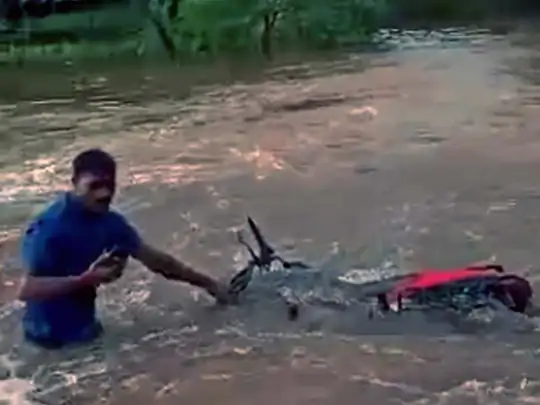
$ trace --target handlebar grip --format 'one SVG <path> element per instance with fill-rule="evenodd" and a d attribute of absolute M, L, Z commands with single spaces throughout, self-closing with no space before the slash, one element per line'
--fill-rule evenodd
<path fill-rule="evenodd" d="M 504 273 L 505 271 L 503 266 L 498 264 L 489 264 L 485 265 L 478 265 L 468 266 L 467 269 L 470 270 L 493 270 L 497 272 L 498 273 Z"/>

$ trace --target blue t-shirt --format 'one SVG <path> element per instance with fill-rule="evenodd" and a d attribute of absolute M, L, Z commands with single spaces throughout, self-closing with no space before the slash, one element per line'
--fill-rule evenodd
<path fill-rule="evenodd" d="M 120 213 L 112 211 L 100 214 L 89 212 L 75 196 L 68 193 L 61 196 L 31 222 L 26 231 L 22 243 L 22 252 L 23 262 L 30 275 L 34 277 L 59 277 L 81 275 L 105 250 L 114 248 L 123 257 L 133 256 L 140 247 L 141 240 L 137 232 Z M 84 287 L 72 293 L 52 298 L 27 301 L 23 321 L 24 334 L 28 339 L 47 347 L 60 347 L 66 344 L 92 340 L 101 332 L 101 324 L 96 320 L 95 309 L 96 288 L 92 287 Z"/>

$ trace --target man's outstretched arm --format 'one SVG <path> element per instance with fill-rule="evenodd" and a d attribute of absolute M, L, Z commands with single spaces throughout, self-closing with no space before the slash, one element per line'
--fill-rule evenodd
<path fill-rule="evenodd" d="M 150 245 L 143 240 L 135 228 L 126 220 L 124 216 L 118 213 L 112 213 L 115 217 L 115 227 L 114 232 L 117 236 L 117 242 L 121 251 L 139 261 L 152 272 L 160 275 L 167 279 L 184 282 L 203 289 L 221 303 L 225 303 L 229 301 L 228 294 L 218 281 L 208 275 L 199 272 L 195 270 L 187 264 L 167 253 Z"/>
<path fill-rule="evenodd" d="M 171 255 L 142 242 L 133 256 L 152 272 L 162 275 L 166 279 L 184 282 L 203 289 L 221 302 L 224 298 L 224 293 L 219 283 L 212 277 L 196 271 L 190 266 L 175 258 Z"/>

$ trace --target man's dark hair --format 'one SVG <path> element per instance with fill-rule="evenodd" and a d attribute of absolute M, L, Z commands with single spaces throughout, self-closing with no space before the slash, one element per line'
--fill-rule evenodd
<path fill-rule="evenodd" d="M 82 152 L 75 157 L 72 162 L 72 174 L 74 179 L 77 179 L 81 174 L 90 173 L 109 176 L 113 178 L 116 174 L 116 161 L 110 154 L 98 148 L 92 148 Z"/>

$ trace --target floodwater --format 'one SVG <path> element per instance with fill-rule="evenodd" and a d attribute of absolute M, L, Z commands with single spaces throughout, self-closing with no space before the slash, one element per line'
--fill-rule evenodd
<path fill-rule="evenodd" d="M 224 82 L 188 89 L 183 72 L 137 68 L 89 73 L 61 72 L 13 73 L 0 75 L 0 139 L 3 151 L 0 162 L 0 214 L 3 238 L 4 280 L 18 277 L 18 264 L 13 255 L 17 233 L 23 223 L 69 181 L 69 159 L 82 148 L 99 145 L 116 154 L 122 165 L 122 189 L 117 206 L 138 224 L 145 238 L 224 280 L 232 275 L 247 257 L 232 232 L 243 225 L 246 213 L 252 215 L 282 255 L 311 262 L 318 272 L 259 275 L 240 306 L 216 310 L 209 299 L 187 287 L 164 282 L 134 264 L 119 283 L 104 288 L 99 301 L 107 335 L 94 347 L 44 354 L 20 343 L 17 324 L 20 304 L 8 302 L 1 307 L 1 400 L 14 404 L 211 404 L 340 404 L 367 403 L 413 405 L 511 405 L 540 403 L 540 350 L 536 319 L 483 312 L 462 320 L 412 314 L 368 320 L 364 306 L 352 303 L 354 291 L 332 287 L 332 280 L 351 271 L 363 278 L 382 272 L 412 270 L 421 266 L 448 267 L 489 259 L 540 282 L 540 177 L 540 33 L 527 23 L 502 32 L 467 28 L 431 32 L 380 33 L 393 46 L 385 52 L 346 55 L 336 59 L 290 64 L 242 77 L 243 72 L 225 75 Z M 293 278 L 295 294 L 322 298 L 301 306 L 298 320 L 292 322 L 274 289 Z"/>

